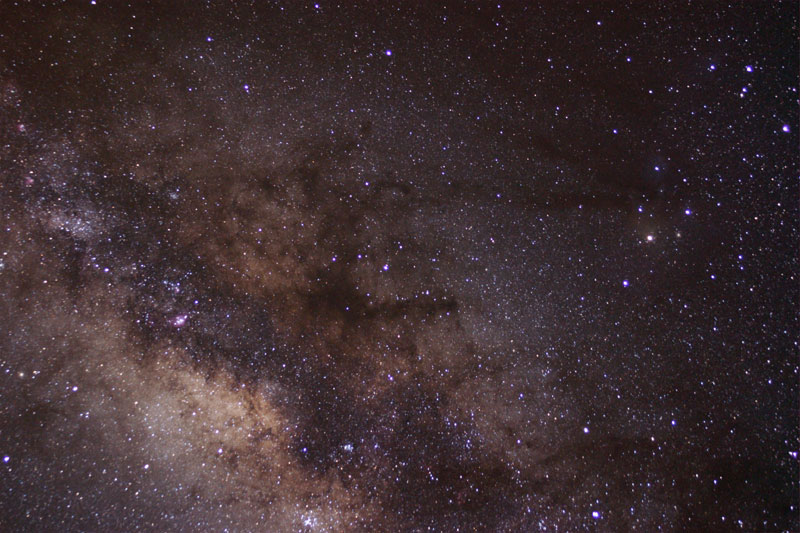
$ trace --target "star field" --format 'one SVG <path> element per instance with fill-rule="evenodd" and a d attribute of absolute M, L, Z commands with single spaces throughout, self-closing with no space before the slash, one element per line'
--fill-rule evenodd
<path fill-rule="evenodd" d="M 800 530 L 798 452 L 798 23 L 796 2 L 541 3 L 506 2 L 87 2 L 4 2 L 0 7 L 0 530 L 19 531 L 787 531 Z"/>

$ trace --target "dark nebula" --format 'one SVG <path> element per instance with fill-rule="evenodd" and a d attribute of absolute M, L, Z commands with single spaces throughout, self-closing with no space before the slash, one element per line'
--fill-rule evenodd
<path fill-rule="evenodd" d="M 0 3 L 0 528 L 4 531 L 800 531 L 798 508 L 798 14 L 796 2 L 491 2 L 17 2 Z"/>

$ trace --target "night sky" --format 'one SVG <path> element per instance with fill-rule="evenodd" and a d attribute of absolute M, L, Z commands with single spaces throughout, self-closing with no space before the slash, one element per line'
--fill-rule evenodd
<path fill-rule="evenodd" d="M 392 2 L 16 2 L 0 2 L 0 529 L 4 531 L 687 531 L 800 531 L 798 456 L 798 254 L 800 213 L 798 167 L 798 2 L 719 2 Z"/>

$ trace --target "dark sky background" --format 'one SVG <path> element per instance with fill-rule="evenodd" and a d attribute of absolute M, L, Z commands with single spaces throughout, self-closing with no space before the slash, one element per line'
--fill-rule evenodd
<path fill-rule="evenodd" d="M 7 2 L 0 3 L 0 529 L 7 531 L 800 531 L 798 495 L 798 8 L 797 2 L 415 2 Z"/>

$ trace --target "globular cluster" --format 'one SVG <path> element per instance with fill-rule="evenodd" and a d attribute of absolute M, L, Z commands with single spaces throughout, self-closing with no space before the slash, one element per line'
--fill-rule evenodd
<path fill-rule="evenodd" d="M 0 530 L 17 531 L 786 531 L 800 529 L 798 458 L 798 18 L 796 2 L 221 2 L 83 1 L 0 4 Z"/>

